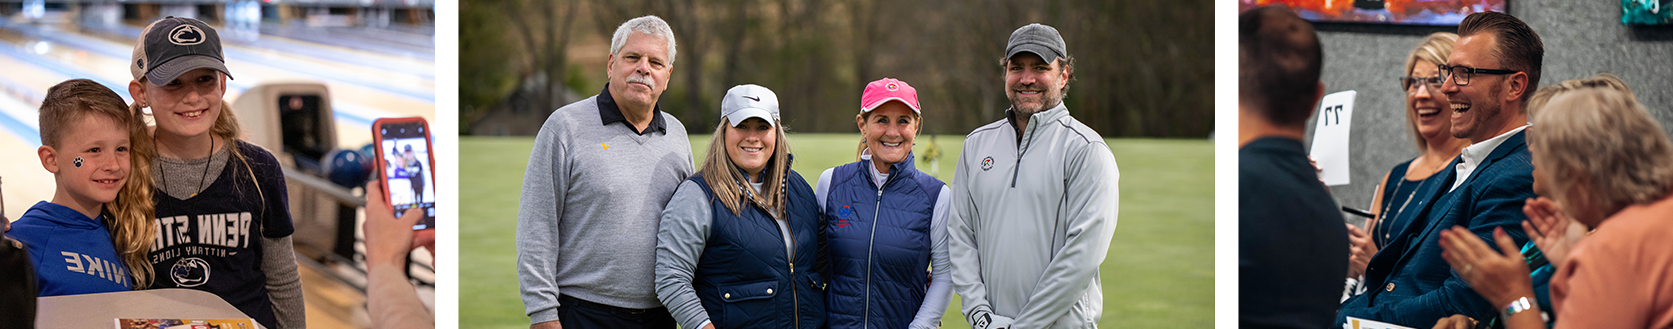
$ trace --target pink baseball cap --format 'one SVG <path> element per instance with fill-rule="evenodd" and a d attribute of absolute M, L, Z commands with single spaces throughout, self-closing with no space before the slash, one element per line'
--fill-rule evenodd
<path fill-rule="evenodd" d="M 862 94 L 861 101 L 861 112 L 869 112 L 889 101 L 900 101 L 912 109 L 914 113 L 921 114 L 920 104 L 915 89 L 906 83 L 892 78 L 884 78 L 867 84 Z"/>

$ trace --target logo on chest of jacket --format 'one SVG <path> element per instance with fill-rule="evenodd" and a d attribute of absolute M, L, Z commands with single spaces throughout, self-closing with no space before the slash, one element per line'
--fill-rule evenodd
<path fill-rule="evenodd" d="M 193 287 L 201 285 L 207 282 L 210 274 L 210 267 L 208 263 L 200 258 L 193 257 L 177 261 L 171 268 L 170 274 L 174 282 L 180 287 Z"/>
<path fill-rule="evenodd" d="M 842 205 L 837 212 L 837 219 L 832 223 L 838 228 L 845 228 L 852 223 L 848 220 L 855 217 L 855 213 L 850 205 Z"/>
<path fill-rule="evenodd" d="M 987 156 L 981 163 L 981 166 L 984 171 L 986 171 L 990 170 L 993 166 L 994 160 L 991 156 Z"/>

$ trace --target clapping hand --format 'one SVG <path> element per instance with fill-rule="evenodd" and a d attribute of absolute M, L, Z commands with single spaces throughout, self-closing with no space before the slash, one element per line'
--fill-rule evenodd
<path fill-rule="evenodd" d="M 1499 250 L 1494 250 L 1482 239 L 1470 231 L 1460 226 L 1454 226 L 1441 232 L 1442 256 L 1455 272 L 1477 292 L 1494 305 L 1504 305 L 1515 299 L 1534 295 L 1528 268 L 1513 240 L 1504 231 L 1502 227 L 1494 227 L 1494 238 Z"/>
<path fill-rule="evenodd" d="M 1554 265 L 1562 263 L 1573 248 L 1585 235 L 1586 229 L 1582 224 L 1568 216 L 1555 202 L 1547 198 L 1541 197 L 1536 199 L 1532 197 L 1526 201 L 1523 211 L 1529 219 L 1522 222 L 1522 226 L 1531 239 L 1550 262 Z"/>

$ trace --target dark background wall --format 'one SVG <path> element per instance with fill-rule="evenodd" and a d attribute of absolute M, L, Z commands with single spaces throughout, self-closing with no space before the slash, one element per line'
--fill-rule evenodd
<path fill-rule="evenodd" d="M 1322 79 L 1327 93 L 1348 90 L 1358 90 L 1350 142 L 1351 184 L 1330 188 L 1338 203 L 1359 208 L 1370 208 L 1373 191 L 1385 173 L 1395 165 L 1419 155 L 1404 123 L 1405 97 L 1396 80 L 1402 73 L 1406 54 L 1426 35 L 1435 32 L 1455 32 L 1457 27 L 1418 27 L 1354 24 L 1315 23 L 1325 53 Z M 1607 72 L 1620 76 L 1630 85 L 1637 97 L 1665 127 L 1673 126 L 1673 27 L 1622 26 L 1620 2 L 1607 0 L 1511 0 L 1508 12 L 1529 24 L 1541 38 L 1546 48 L 1540 86 Z M 1359 226 L 1364 218 L 1348 215 L 1346 220 Z M 1310 146 L 1314 124 L 1310 122 L 1308 136 Z"/>

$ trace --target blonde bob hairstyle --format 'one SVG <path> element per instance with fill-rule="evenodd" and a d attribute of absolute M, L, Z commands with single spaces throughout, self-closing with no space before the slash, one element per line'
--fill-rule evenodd
<path fill-rule="evenodd" d="M 763 208 L 776 218 L 784 218 L 788 202 L 787 197 L 787 180 L 790 173 L 790 152 L 785 133 L 788 128 L 780 122 L 774 122 L 775 138 L 775 145 L 773 153 L 761 175 L 763 182 L 777 182 L 777 184 L 763 184 L 764 193 L 751 193 L 748 177 L 730 159 L 726 150 L 726 135 L 729 131 L 729 120 L 723 117 L 714 132 L 699 173 L 708 184 L 712 193 L 711 198 L 719 201 L 735 215 L 740 215 L 746 200 Z"/>
<path fill-rule="evenodd" d="M 1547 106 L 1539 111 L 1527 136 L 1538 179 L 1549 182 L 1551 196 L 1563 204 L 1569 214 L 1589 227 L 1594 227 L 1603 219 L 1630 205 L 1649 203 L 1664 198 L 1673 186 L 1673 143 L 1649 112 L 1627 92 L 1613 88 L 1588 86 L 1558 93 L 1552 96 Z M 1587 190 L 1575 194 L 1577 185 Z"/>
<path fill-rule="evenodd" d="M 1439 32 L 1427 35 L 1408 55 L 1402 72 L 1406 75 L 1411 75 L 1417 65 L 1423 61 L 1435 64 L 1442 64 L 1446 62 L 1459 36 L 1453 33 L 1443 32 Z M 1428 145 L 1424 136 L 1418 131 L 1415 114 L 1408 108 L 1412 105 L 1408 103 L 1405 114 L 1408 130 L 1413 137 L 1419 153 L 1427 152 Z"/>

